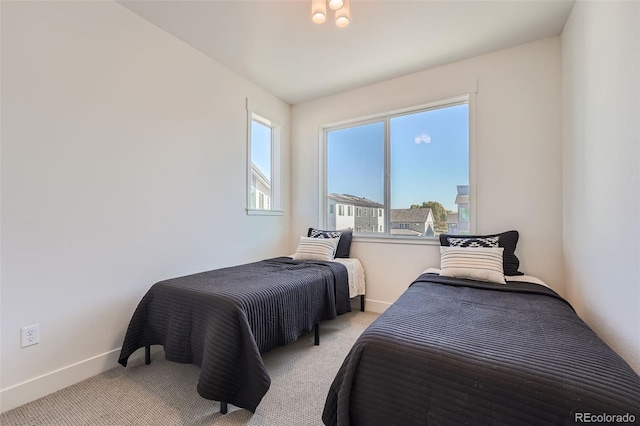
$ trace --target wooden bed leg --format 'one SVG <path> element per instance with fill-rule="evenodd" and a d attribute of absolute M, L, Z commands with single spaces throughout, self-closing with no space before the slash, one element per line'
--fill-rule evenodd
<path fill-rule="evenodd" d="M 221 401 L 220 404 L 220 413 L 223 414 L 223 415 L 228 413 L 228 406 L 227 402 L 223 401 Z"/>
<path fill-rule="evenodd" d="M 319 323 L 318 323 L 314 325 L 314 345 L 319 345 L 320 341 L 319 327 Z"/>
<path fill-rule="evenodd" d="M 146 345 L 145 348 L 145 364 L 148 365 L 151 363 L 150 345 Z"/>
<path fill-rule="evenodd" d="M 361 295 L 360 298 L 361 311 L 364 312 L 365 310 L 365 296 L 363 295 Z"/>

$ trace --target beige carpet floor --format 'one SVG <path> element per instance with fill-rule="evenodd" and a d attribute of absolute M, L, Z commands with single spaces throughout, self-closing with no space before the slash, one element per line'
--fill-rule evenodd
<path fill-rule="evenodd" d="M 163 353 L 155 354 L 151 364 L 147 366 L 140 360 L 132 361 L 127 368 L 119 367 L 0 415 L 0 424 L 4 426 L 41 425 L 123 425 L 280 425 L 285 426 L 322 425 L 321 416 L 328 389 L 344 358 L 357 338 L 366 327 L 377 318 L 377 314 L 356 311 L 340 316 L 337 320 L 321 322 L 321 346 L 313 346 L 313 332 L 307 333 L 294 343 L 266 353 L 263 357 L 272 381 L 271 386 L 255 413 L 229 405 L 229 414 L 219 414 L 219 403 L 201 398 L 196 391 L 199 368 L 193 365 L 179 364 L 164 360 Z"/>

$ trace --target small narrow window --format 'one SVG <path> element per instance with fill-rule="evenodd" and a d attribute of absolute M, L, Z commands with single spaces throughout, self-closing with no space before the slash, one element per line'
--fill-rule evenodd
<path fill-rule="evenodd" d="M 254 112 L 247 102 L 248 116 L 248 162 L 247 214 L 282 214 L 280 207 L 280 138 L 281 130 L 279 125 L 265 117 Z"/>
<path fill-rule="evenodd" d="M 271 172 L 272 142 L 272 128 L 253 118 L 251 124 L 251 189 L 253 193 L 259 193 L 258 198 L 250 200 L 250 208 L 257 209 L 265 209 L 265 198 L 271 198 L 272 176 Z"/>

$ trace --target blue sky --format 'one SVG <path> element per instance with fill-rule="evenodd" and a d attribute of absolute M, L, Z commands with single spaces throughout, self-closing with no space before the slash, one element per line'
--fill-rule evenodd
<path fill-rule="evenodd" d="M 408 208 L 412 204 L 420 204 L 424 201 L 438 201 L 450 210 L 455 210 L 456 185 L 468 184 L 469 175 L 468 124 L 468 105 L 464 104 L 424 112 L 392 117 L 390 121 L 391 181 L 391 208 Z M 380 121 L 355 127 L 327 132 L 327 180 L 328 192 L 343 193 L 360 196 L 382 203 L 384 196 L 384 123 Z"/>
<path fill-rule="evenodd" d="M 252 121 L 251 130 L 251 160 L 266 177 L 270 179 L 271 177 L 271 128 L 255 121 Z"/>

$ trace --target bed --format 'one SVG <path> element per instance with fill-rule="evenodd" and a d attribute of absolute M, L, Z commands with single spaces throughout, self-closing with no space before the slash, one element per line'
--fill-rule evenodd
<path fill-rule="evenodd" d="M 315 328 L 315 344 L 319 344 L 319 321 L 332 319 L 351 310 L 351 297 L 364 294 L 364 272 L 358 258 L 335 258 L 320 260 L 315 255 L 298 257 L 300 246 L 293 257 L 282 257 L 170 279 L 154 284 L 141 300 L 132 317 L 125 336 L 118 362 L 126 367 L 128 359 L 137 349 L 145 347 L 146 363 L 150 362 L 149 347 L 156 344 L 163 345 L 166 359 L 177 362 L 195 364 L 201 368 L 197 388 L 198 393 L 204 398 L 219 401 L 221 412 L 226 413 L 228 403 L 254 412 L 270 386 L 270 379 L 262 360 L 261 354 L 272 349 L 295 341 L 305 332 Z"/>
<path fill-rule="evenodd" d="M 423 425 L 427 424 L 556 425 L 600 421 L 600 423 L 633 422 L 640 419 L 640 377 L 579 318 L 567 301 L 535 278 L 522 275 L 505 276 L 504 284 L 445 275 L 442 268 L 424 271 L 410 286 L 358 339 L 344 361 L 329 390 L 322 417 L 325 425 Z"/>

